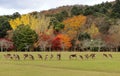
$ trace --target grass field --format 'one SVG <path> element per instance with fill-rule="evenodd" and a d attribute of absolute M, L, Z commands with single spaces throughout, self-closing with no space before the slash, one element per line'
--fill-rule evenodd
<path fill-rule="evenodd" d="M 34 55 L 35 59 L 36 60 L 28 60 L 30 59 L 23 60 L 23 54 L 27 52 L 9 52 L 12 54 L 19 54 L 21 59 L 22 60 L 8 60 L 4 58 L 3 54 L 7 54 L 7 52 L 4 53 L 0 53 L 0 76 L 120 76 L 120 53 L 114 52 L 105 52 L 107 55 L 107 53 L 111 53 L 113 56 L 113 58 L 106 58 L 102 56 L 103 53 L 101 52 L 97 53 L 96 51 L 96 58 L 94 59 L 87 59 L 81 60 L 79 57 L 76 61 L 76 59 L 69 60 L 69 55 L 72 54 L 74 53 L 72 52 L 61 52 L 62 58 L 60 61 L 56 59 L 56 56 L 57 52 L 28 52 L 33 55 Z M 37 55 L 38 53 L 42 54 L 44 57 L 46 54 L 50 55 L 51 53 L 55 56 L 54 59 L 50 60 L 42 60 L 38 59 Z M 73 52 L 77 54 L 78 55 L 80 55 L 89 54 L 93 52 Z"/>

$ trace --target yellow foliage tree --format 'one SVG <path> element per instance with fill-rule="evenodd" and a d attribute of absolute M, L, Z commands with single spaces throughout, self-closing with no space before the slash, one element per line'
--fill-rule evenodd
<path fill-rule="evenodd" d="M 44 32 L 46 30 L 47 30 L 48 27 L 50 22 L 50 18 L 48 17 L 43 16 L 45 15 L 38 14 L 36 15 L 26 14 L 24 15 L 23 15 L 20 17 L 9 21 L 10 24 L 13 29 L 14 29 L 18 28 L 16 27 L 22 24 L 27 25 L 29 25 L 31 28 L 32 29 L 36 31 L 37 33 Z"/>
<path fill-rule="evenodd" d="M 90 34 L 91 37 L 94 37 L 98 35 L 99 34 L 100 34 L 98 27 L 93 23 L 92 23 L 91 27 L 84 32 L 88 32 L 86 33 Z"/>

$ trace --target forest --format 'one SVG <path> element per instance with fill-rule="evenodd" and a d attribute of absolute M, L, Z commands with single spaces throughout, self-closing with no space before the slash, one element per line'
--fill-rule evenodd
<path fill-rule="evenodd" d="M 39 12 L 35 11 L 27 14 L 19 14 L 19 12 L 16 12 L 11 15 L 4 15 L 0 16 L 0 50 L 1 52 L 6 51 L 95 51 L 93 52 L 99 51 L 97 52 L 106 51 L 113 51 L 117 52 L 120 51 L 120 38 L 119 40 L 120 34 L 120 0 L 115 0 L 117 1 L 109 2 L 102 2 L 101 4 L 97 4 L 92 6 L 84 5 L 75 5 L 63 6 L 56 8 Z"/>

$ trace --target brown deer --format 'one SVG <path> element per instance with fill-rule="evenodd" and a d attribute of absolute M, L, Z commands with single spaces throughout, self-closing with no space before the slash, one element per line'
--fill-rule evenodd
<path fill-rule="evenodd" d="M 81 55 L 78 56 L 83 60 L 83 56 Z"/>
<path fill-rule="evenodd" d="M 15 59 L 16 60 L 20 60 L 20 56 L 17 54 L 13 54 L 13 56 Z"/>
<path fill-rule="evenodd" d="M 34 56 L 30 54 L 29 53 L 29 58 L 32 60 L 34 60 Z"/>
<path fill-rule="evenodd" d="M 27 58 L 28 58 L 28 54 L 23 54 L 24 60 Z"/>
<path fill-rule="evenodd" d="M 12 59 L 14 58 L 10 55 L 12 54 L 4 54 L 4 57 L 7 59 Z"/>
<path fill-rule="evenodd" d="M 61 60 L 61 54 L 59 54 L 61 53 L 57 54 L 57 59 L 60 60 Z"/>
<path fill-rule="evenodd" d="M 50 60 L 54 57 L 53 54 L 52 55 L 51 53 Z"/>
<path fill-rule="evenodd" d="M 89 58 L 90 56 L 92 59 L 95 58 L 96 54 L 92 53 L 94 54 L 90 54 Z"/>
<path fill-rule="evenodd" d="M 89 56 L 88 54 L 87 54 L 84 55 L 88 60 Z"/>
<path fill-rule="evenodd" d="M 42 60 L 43 60 L 43 58 L 41 54 L 38 54 L 38 58 Z"/>
<path fill-rule="evenodd" d="M 108 54 L 109 57 L 113 58 L 112 54 Z"/>
<path fill-rule="evenodd" d="M 69 57 L 70 61 L 72 58 L 76 58 L 77 60 L 77 55 L 76 54 L 73 54 L 69 55 Z"/>
<path fill-rule="evenodd" d="M 45 55 L 45 60 L 47 60 L 48 59 L 48 55 Z"/>
<path fill-rule="evenodd" d="M 107 58 L 108 58 L 107 54 L 104 54 L 103 52 L 103 56 Z"/>

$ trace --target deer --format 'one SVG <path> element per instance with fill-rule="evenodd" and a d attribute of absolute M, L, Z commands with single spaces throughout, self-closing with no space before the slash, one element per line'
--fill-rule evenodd
<path fill-rule="evenodd" d="M 83 60 L 83 56 L 81 55 L 78 56 Z"/>
<path fill-rule="evenodd" d="M 61 60 L 61 54 L 59 54 L 61 53 L 57 54 L 57 59 L 60 60 Z"/>
<path fill-rule="evenodd" d="M 84 55 L 88 60 L 89 56 L 88 54 L 87 54 Z"/>
<path fill-rule="evenodd" d="M 20 58 L 18 54 L 13 54 L 13 56 L 15 59 L 16 60 L 20 60 Z"/>
<path fill-rule="evenodd" d="M 42 60 L 43 60 L 43 58 L 41 54 L 38 54 L 38 58 Z"/>
<path fill-rule="evenodd" d="M 69 59 L 76 58 L 77 60 L 77 55 L 75 54 L 71 54 L 70 56 L 69 54 Z"/>
<path fill-rule="evenodd" d="M 48 55 L 45 55 L 45 60 L 47 60 L 48 59 Z"/>
<path fill-rule="evenodd" d="M 52 55 L 51 53 L 50 60 L 54 57 L 53 54 Z"/>
<path fill-rule="evenodd" d="M 23 54 L 24 60 L 28 57 L 28 54 Z"/>
<path fill-rule="evenodd" d="M 10 55 L 12 54 L 4 54 L 4 57 L 7 59 L 12 59 L 14 58 Z"/>
<path fill-rule="evenodd" d="M 108 54 L 109 57 L 113 58 L 112 54 Z"/>
<path fill-rule="evenodd" d="M 34 56 L 30 54 L 29 53 L 29 58 L 32 60 L 34 60 Z"/>
<path fill-rule="evenodd" d="M 92 59 L 95 58 L 96 54 L 92 53 L 94 54 L 90 54 L 89 58 L 90 56 Z"/>
<path fill-rule="evenodd" d="M 107 58 L 108 58 L 107 54 L 104 54 L 103 52 L 103 56 Z"/>

